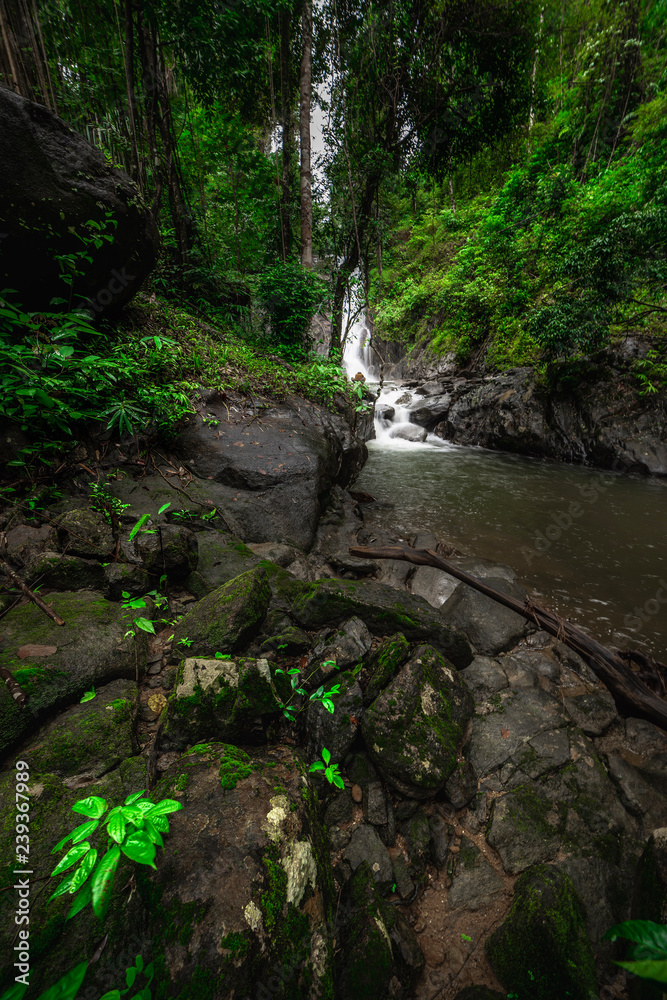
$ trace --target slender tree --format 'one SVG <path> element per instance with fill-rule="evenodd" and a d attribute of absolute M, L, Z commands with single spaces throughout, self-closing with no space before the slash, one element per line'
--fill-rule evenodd
<path fill-rule="evenodd" d="M 281 223 L 283 252 L 286 258 L 290 256 L 292 240 L 290 212 L 291 128 L 290 50 L 291 18 L 291 11 L 286 8 L 281 10 L 279 15 L 280 35 L 280 81 L 281 103 L 282 139 L 282 184 Z"/>
<path fill-rule="evenodd" d="M 300 199 L 301 245 L 301 262 L 304 267 L 313 268 L 312 252 L 312 226 L 313 222 L 312 207 L 311 156 L 311 92 L 312 70 L 312 0 L 304 0 L 302 16 L 302 55 L 300 81 Z"/>

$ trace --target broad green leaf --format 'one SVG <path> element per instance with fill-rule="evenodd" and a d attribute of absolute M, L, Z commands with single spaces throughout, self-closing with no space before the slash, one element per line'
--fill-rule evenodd
<path fill-rule="evenodd" d="M 149 820 L 146 820 L 145 831 L 152 842 L 160 847 L 164 847 L 164 843 L 160 833 L 155 827 L 153 823 Z"/>
<path fill-rule="evenodd" d="M 68 893 L 74 877 L 74 874 L 71 874 L 65 879 L 49 898 L 51 900 L 59 897 L 67 893 Z"/>
<path fill-rule="evenodd" d="M 169 823 L 166 816 L 156 816 L 150 818 L 150 823 L 155 829 L 161 833 L 169 833 Z"/>
<path fill-rule="evenodd" d="M 321 760 L 312 764 L 309 769 L 310 772 L 317 771 L 325 769 L 325 765 Z"/>
<path fill-rule="evenodd" d="M 96 916 L 102 918 L 108 906 L 115 873 L 121 855 L 119 846 L 114 844 L 107 852 L 99 863 L 93 875 L 91 886 L 93 910 Z"/>
<path fill-rule="evenodd" d="M 81 986 L 89 963 L 85 960 L 71 970 L 55 984 L 41 994 L 38 1000 L 73 1000 Z"/>
<path fill-rule="evenodd" d="M 0 995 L 0 1000 L 22 1000 L 23 997 L 28 988 L 28 986 L 21 983 L 16 983 L 11 987 L 9 988 Z"/>
<path fill-rule="evenodd" d="M 108 808 L 108 804 L 103 798 L 95 796 L 90 796 L 77 802 L 72 806 L 72 810 L 78 813 L 98 820 Z"/>
<path fill-rule="evenodd" d="M 154 863 L 155 853 L 155 846 L 146 833 L 142 830 L 138 830 L 126 837 L 124 842 L 119 846 L 123 853 L 132 860 L 155 867 Z"/>
<path fill-rule="evenodd" d="M 619 961 L 615 963 L 630 972 L 640 977 L 653 980 L 662 983 L 667 983 L 667 960 L 643 960 L 645 961 L 631 962 Z"/>
<path fill-rule="evenodd" d="M 143 959 L 141 955 L 137 955 L 135 960 L 135 964 L 138 971 L 142 971 L 143 969 Z"/>
<path fill-rule="evenodd" d="M 109 834 L 114 841 L 119 844 L 121 843 L 125 835 L 126 829 L 126 822 L 120 814 L 116 814 L 107 820 L 107 829 Z"/>
<path fill-rule="evenodd" d="M 94 699 L 96 696 L 95 688 L 94 687 L 90 690 L 85 692 L 80 700 L 81 705 L 82 704 Z"/>
<path fill-rule="evenodd" d="M 157 816 L 163 815 L 183 809 L 183 804 L 177 801 L 168 799 L 164 799 L 153 806 L 148 814 L 151 819 Z"/>
<path fill-rule="evenodd" d="M 340 774 L 335 774 L 333 781 L 334 785 L 339 788 L 344 789 L 345 786 L 343 778 Z"/>
<path fill-rule="evenodd" d="M 171 502 L 167 502 L 167 503 L 160 507 L 158 511 L 158 515 L 162 514 L 165 511 L 171 506 Z"/>
<path fill-rule="evenodd" d="M 137 521 L 132 529 L 128 538 L 128 541 L 130 541 L 136 536 L 143 526 L 147 523 L 150 518 L 150 514 L 145 514 Z"/>
<path fill-rule="evenodd" d="M 328 699 L 323 699 L 322 703 L 329 713 L 332 714 L 334 713 L 335 709 L 334 703 Z"/>
<path fill-rule="evenodd" d="M 328 750 L 327 748 L 323 748 L 322 753 L 322 758 L 325 762 L 328 765 L 331 759 L 331 754 Z"/>
<path fill-rule="evenodd" d="M 70 849 L 67 853 L 61 860 L 51 873 L 52 877 L 60 874 L 70 868 L 80 860 L 85 855 L 90 851 L 91 847 L 90 842 L 86 841 Z"/>
<path fill-rule="evenodd" d="M 69 834 L 56 844 L 50 853 L 52 854 L 62 849 L 67 842 L 71 839 L 73 843 L 77 843 L 94 831 L 99 824 L 96 820 L 89 820 L 77 827 Z"/>
<path fill-rule="evenodd" d="M 70 894 L 72 894 L 80 889 L 86 881 L 97 861 L 98 851 L 93 848 L 89 852 L 84 858 L 79 867 L 76 871 L 69 889 Z"/>
<path fill-rule="evenodd" d="M 130 805 L 136 802 L 146 794 L 143 790 L 142 791 L 130 794 L 125 800 L 124 805 Z"/>
<path fill-rule="evenodd" d="M 87 882 L 82 889 L 76 896 L 68 913 L 66 919 L 67 920 L 71 919 L 84 909 L 92 900 L 91 882 Z"/>
<path fill-rule="evenodd" d="M 614 939 L 620 937 L 655 949 L 660 953 L 667 956 L 667 926 L 650 921 L 632 920 L 617 924 L 604 934 L 603 939 Z"/>
<path fill-rule="evenodd" d="M 142 631 L 150 633 L 155 634 L 155 628 L 153 623 L 149 620 L 145 618 L 134 618 L 134 624 Z"/>
<path fill-rule="evenodd" d="M 126 969 L 126 984 L 128 988 L 131 988 L 134 984 L 136 978 L 137 970 L 133 966 Z"/>
<path fill-rule="evenodd" d="M 122 993 L 118 990 L 113 990 L 104 994 L 99 1000 L 121 1000 Z"/>

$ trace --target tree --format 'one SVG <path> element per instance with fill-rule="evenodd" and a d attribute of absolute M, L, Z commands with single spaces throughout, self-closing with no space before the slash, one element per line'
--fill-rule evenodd
<path fill-rule="evenodd" d="M 300 151 L 301 161 L 300 178 L 301 182 L 300 187 L 301 202 L 300 206 L 301 224 L 301 262 L 304 267 L 312 267 L 312 194 L 311 171 L 311 120 L 312 42 L 313 17 L 312 12 L 312 0 L 304 0 L 302 18 L 302 55 L 300 85 Z"/>

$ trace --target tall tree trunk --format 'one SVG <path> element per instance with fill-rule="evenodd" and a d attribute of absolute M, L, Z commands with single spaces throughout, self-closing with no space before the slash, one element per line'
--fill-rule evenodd
<path fill-rule="evenodd" d="M 124 40 L 125 74 L 131 142 L 131 156 L 135 178 L 143 189 L 138 150 L 136 125 L 137 117 L 136 88 L 134 70 L 134 33 L 132 0 L 124 0 Z"/>
<path fill-rule="evenodd" d="M 311 171 L 311 136 L 310 127 L 312 63 L 312 0 L 304 0 L 302 19 L 302 40 L 303 44 L 300 83 L 300 182 L 301 262 L 304 267 L 312 268 L 312 194 Z"/>
<path fill-rule="evenodd" d="M 279 16 L 280 32 L 280 74 L 281 96 L 282 144 L 282 191 L 281 224 L 283 251 L 285 257 L 289 257 L 291 249 L 290 192 L 291 142 L 290 62 L 290 42 L 291 12 L 286 9 L 282 9 Z"/>

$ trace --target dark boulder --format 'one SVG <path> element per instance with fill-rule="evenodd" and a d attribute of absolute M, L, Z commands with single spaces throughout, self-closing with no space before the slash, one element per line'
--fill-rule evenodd
<path fill-rule="evenodd" d="M 70 300 L 70 287 L 62 280 L 56 255 L 70 255 L 73 268 L 84 273 L 75 277 L 71 299 L 73 307 L 84 303 L 96 313 L 118 308 L 131 299 L 155 264 L 159 243 L 157 229 L 149 212 L 143 207 L 138 189 L 125 172 L 109 166 L 102 151 L 98 150 L 46 108 L 0 86 L 0 131 L 3 155 L 0 161 L 0 227 L 4 232 L 0 244 L 0 264 L 4 285 L 18 291 L 18 300 L 27 311 L 48 310 L 53 297 Z M 95 249 L 89 237 L 112 236 Z M 82 251 L 93 258 L 92 263 L 82 259 Z"/>

